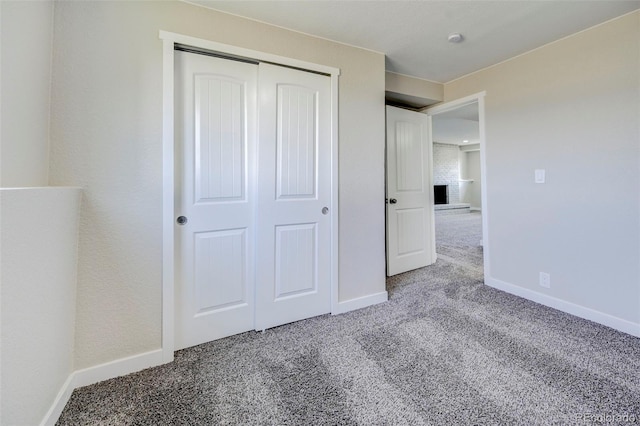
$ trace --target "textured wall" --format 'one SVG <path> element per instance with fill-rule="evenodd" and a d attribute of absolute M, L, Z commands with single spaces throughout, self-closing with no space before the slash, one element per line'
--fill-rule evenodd
<path fill-rule="evenodd" d="M 640 323 L 640 108 L 640 12 L 635 12 L 445 85 L 445 99 L 451 101 L 486 89 L 486 166 L 490 269 L 492 278 L 634 323 Z M 547 290 L 538 285 L 539 271 L 551 273 L 551 288 Z M 534 169 L 546 168 L 547 184 L 534 184 Z"/>
<path fill-rule="evenodd" d="M 180 2 L 58 2 L 55 9 L 54 42 L 51 181 L 55 184 L 83 186 L 85 190 L 80 229 L 76 355 L 77 369 L 159 348 L 161 332 L 162 154 L 162 44 L 157 31 L 164 30 L 340 68 L 339 91 L 339 182 L 340 212 L 339 245 L 340 301 L 348 300 L 385 291 L 384 192 L 384 55 L 354 48 Z"/>
<path fill-rule="evenodd" d="M 77 188 L 0 189 L 0 246 L 1 336 L 2 342 L 1 351 L 2 371 L 0 392 L 1 408 L 0 423 L 4 425 L 35 425 L 40 423 L 73 369 L 77 250 L 78 244 L 78 216 L 81 191 Z"/>
<path fill-rule="evenodd" d="M 23 187 L 44 186 L 48 185 L 49 159 L 49 119 L 51 68 L 53 1 L 0 1 L 1 31 L 0 39 L 2 68 L 0 82 L 1 87 L 0 110 L 2 121 L 0 140 L 0 187 Z"/>
<path fill-rule="evenodd" d="M 458 146 L 449 144 L 433 143 L 433 167 L 434 185 L 448 184 L 449 204 L 460 203 L 459 170 L 459 150 Z"/>

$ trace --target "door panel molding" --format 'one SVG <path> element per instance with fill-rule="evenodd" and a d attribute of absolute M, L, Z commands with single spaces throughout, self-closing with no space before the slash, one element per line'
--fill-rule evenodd
<path fill-rule="evenodd" d="M 195 202 L 246 201 L 247 178 L 246 173 L 246 143 L 243 139 L 225 140 L 225 136 L 238 132 L 242 133 L 247 121 L 246 108 L 240 100 L 246 98 L 246 82 L 220 74 L 208 73 L 195 75 L 195 129 L 201 129 L 195 135 L 195 162 L 196 166 L 195 187 Z M 223 129 L 217 134 L 211 134 L 204 129 L 202 121 L 208 121 L 215 126 L 231 122 L 231 127 Z M 218 105 L 212 105 L 210 98 L 222 98 Z M 245 159 L 236 167 L 237 159 Z M 230 106 L 224 109 L 222 105 Z"/>
<path fill-rule="evenodd" d="M 314 222 L 309 224 L 299 224 L 279 225 L 275 226 L 275 256 L 276 260 L 275 271 L 275 287 L 274 298 L 276 302 L 289 298 L 316 292 L 318 288 L 317 266 L 318 262 L 317 256 L 318 252 L 317 241 L 317 226 Z M 301 266 L 293 271 L 282 267 L 293 262 Z"/>
<path fill-rule="evenodd" d="M 307 88 L 290 84 L 277 84 L 277 113 L 279 126 L 277 130 L 276 143 L 277 157 L 276 161 L 277 199 L 291 199 L 312 198 L 317 195 L 316 166 L 319 146 L 317 136 L 318 93 Z M 292 107 L 297 105 L 297 109 Z"/>

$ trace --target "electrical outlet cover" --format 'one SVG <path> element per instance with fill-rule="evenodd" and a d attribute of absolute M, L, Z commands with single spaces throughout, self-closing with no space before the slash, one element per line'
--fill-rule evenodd
<path fill-rule="evenodd" d="M 550 274 L 544 272 L 540 272 L 539 277 L 539 285 L 545 288 L 550 288 L 551 283 L 550 282 Z"/>

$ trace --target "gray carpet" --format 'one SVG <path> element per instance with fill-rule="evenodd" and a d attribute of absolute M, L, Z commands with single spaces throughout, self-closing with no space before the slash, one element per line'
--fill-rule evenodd
<path fill-rule="evenodd" d="M 447 261 L 474 267 L 479 268 L 477 272 L 482 275 L 483 255 L 481 244 L 482 234 L 481 214 L 477 212 L 462 214 L 436 214 L 435 219 L 436 241 L 436 251 L 439 257 Z"/>
<path fill-rule="evenodd" d="M 224 425 L 247 424 L 276 425 L 410 425 L 493 424 L 551 425 L 557 424 L 640 424 L 640 339 L 603 327 L 482 285 L 479 215 L 470 214 L 463 218 L 456 215 L 437 217 L 437 250 L 440 254 L 437 264 L 388 279 L 390 302 L 339 316 L 323 316 L 261 332 L 249 332 L 177 352 L 173 363 L 75 390 L 58 423 L 62 425 Z"/>

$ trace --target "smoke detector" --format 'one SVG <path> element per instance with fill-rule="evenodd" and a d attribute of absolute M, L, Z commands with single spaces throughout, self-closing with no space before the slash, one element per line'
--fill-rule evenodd
<path fill-rule="evenodd" d="M 463 41 L 464 37 L 459 33 L 453 33 L 448 36 L 448 41 L 452 43 L 459 43 Z"/>

